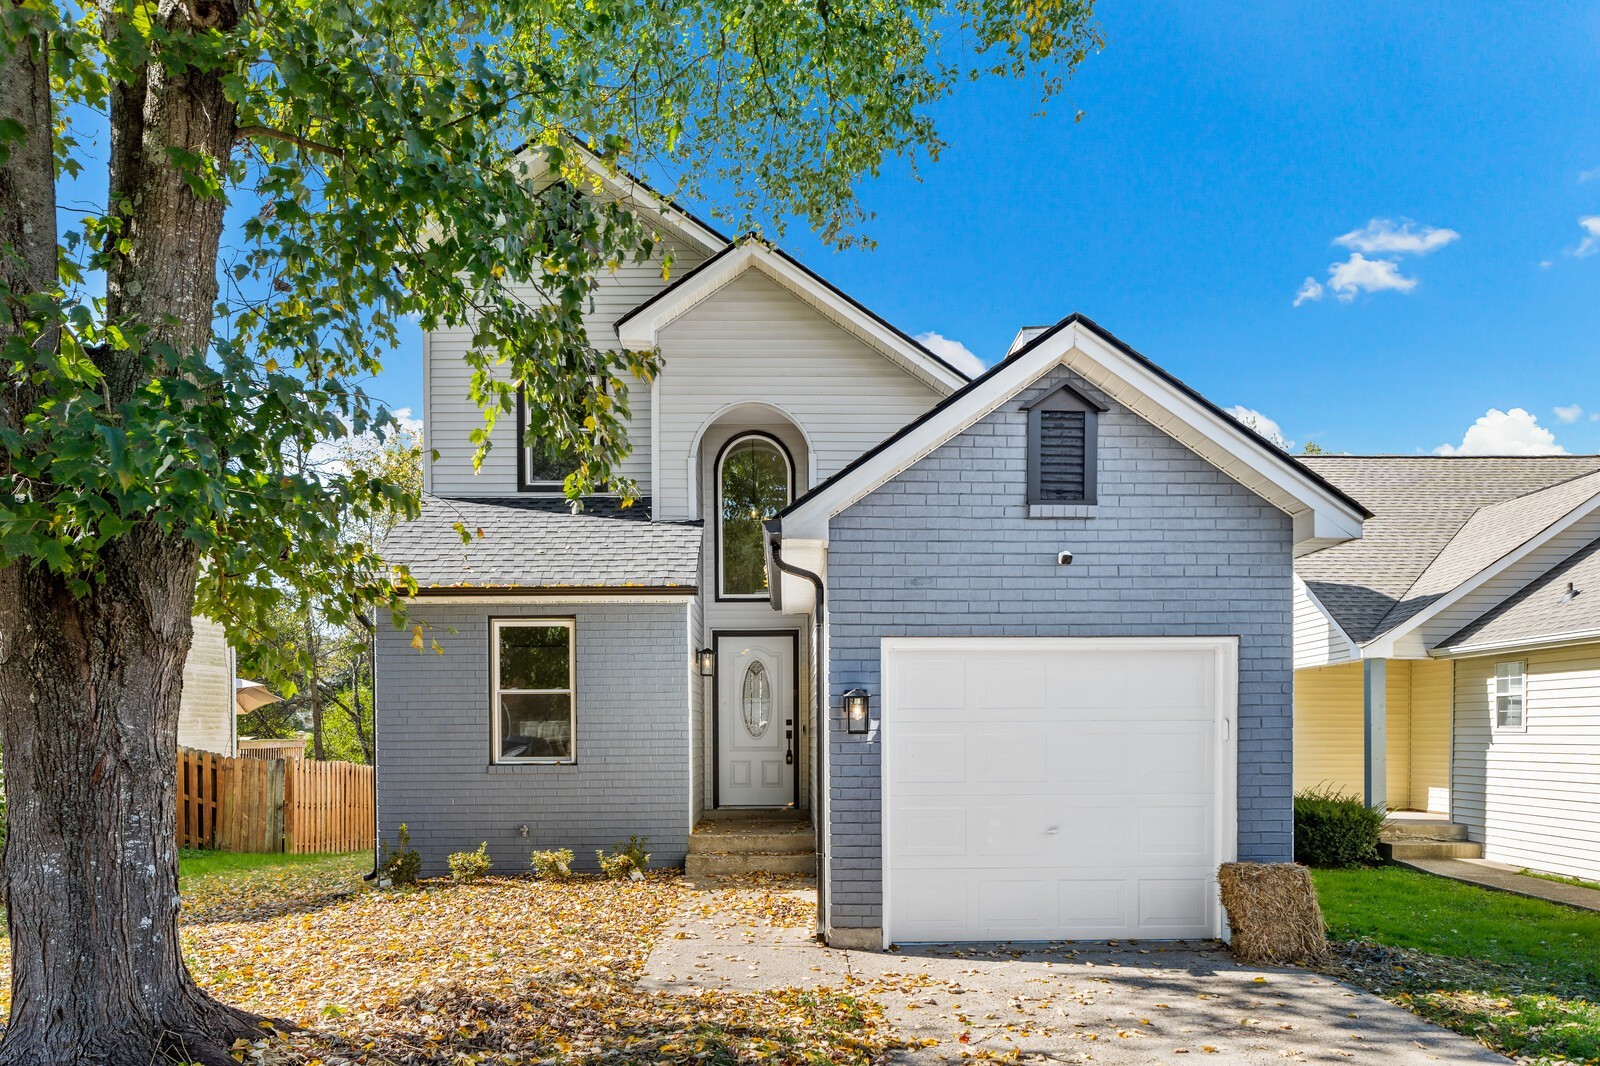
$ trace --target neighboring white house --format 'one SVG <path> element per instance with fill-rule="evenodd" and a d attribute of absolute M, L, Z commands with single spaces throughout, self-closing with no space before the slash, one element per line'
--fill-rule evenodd
<path fill-rule="evenodd" d="M 1295 650 L 1295 784 L 1298 789 L 1326 785 L 1363 797 L 1374 806 L 1448 814 L 1489 859 L 1555 873 L 1600 880 L 1600 456 L 1486 457 L 1390 456 L 1323 456 L 1305 463 L 1374 512 L 1360 540 L 1320 550 L 1297 559 Z"/>
<path fill-rule="evenodd" d="M 177 743 L 181 746 L 233 756 L 237 749 L 237 728 L 235 708 L 235 655 L 226 638 L 225 629 L 218 623 L 197 614 L 193 620 L 193 641 L 184 668 Z"/>

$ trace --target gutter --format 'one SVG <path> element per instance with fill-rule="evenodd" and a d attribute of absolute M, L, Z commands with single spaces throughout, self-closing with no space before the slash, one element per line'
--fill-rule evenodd
<path fill-rule="evenodd" d="M 819 815 L 825 815 L 826 783 L 826 727 L 827 697 L 823 690 L 824 668 L 825 589 L 823 580 L 817 574 L 785 562 L 781 557 L 781 543 L 775 539 L 769 542 L 773 565 L 783 573 L 806 580 L 813 586 L 815 594 L 814 629 L 812 652 L 814 662 L 812 686 L 815 741 L 819 788 L 812 799 L 818 874 L 817 933 L 826 936 L 825 920 L 827 901 L 828 869 L 826 859 L 826 818 Z"/>

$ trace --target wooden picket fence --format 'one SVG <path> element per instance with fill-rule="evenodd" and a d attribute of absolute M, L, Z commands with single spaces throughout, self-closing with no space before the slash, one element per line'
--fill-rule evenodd
<path fill-rule="evenodd" d="M 306 853 L 356 851 L 375 846 L 375 815 L 372 768 L 349 763 L 222 756 L 181 747 L 177 767 L 177 832 L 179 846 L 242 852 L 281 852 Z"/>

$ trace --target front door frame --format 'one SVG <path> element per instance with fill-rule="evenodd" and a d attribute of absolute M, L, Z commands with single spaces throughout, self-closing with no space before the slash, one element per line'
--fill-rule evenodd
<path fill-rule="evenodd" d="M 788 752 L 791 759 L 793 792 L 792 806 L 799 810 L 799 786 L 801 774 L 799 736 L 801 712 L 799 696 L 799 630 L 787 628 L 769 629 L 718 629 L 711 632 L 711 642 L 715 664 L 712 674 L 712 759 L 713 809 L 720 809 L 720 712 L 721 640 L 725 638 L 790 636 L 792 645 L 791 675 L 793 724 L 788 739 Z"/>

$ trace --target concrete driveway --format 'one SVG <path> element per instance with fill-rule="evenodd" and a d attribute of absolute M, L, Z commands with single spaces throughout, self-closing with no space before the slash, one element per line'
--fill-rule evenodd
<path fill-rule="evenodd" d="M 1218 943 L 1071 943 L 1056 945 L 955 945 L 885 953 L 839 950 L 819 945 L 805 929 L 771 922 L 773 888 L 727 884 L 687 906 L 659 941 L 646 964 L 645 987 L 677 992 L 709 988 L 851 987 L 876 997 L 903 1038 L 934 1043 L 895 1055 L 898 1063 L 952 1063 L 979 1057 L 1024 1062 L 1119 1064 L 1213 1058 L 1226 1063 L 1353 1062 L 1403 1066 L 1425 1063 L 1504 1063 L 1508 1060 L 1366 993 L 1305 970 L 1241 968 Z M 795 920 L 793 906 L 777 908 L 779 922 Z M 730 894 L 744 894 L 740 906 L 718 907 Z M 751 905 L 750 893 L 766 894 L 768 903 Z M 777 890 L 797 897 L 809 890 L 791 887 Z"/>

